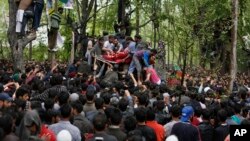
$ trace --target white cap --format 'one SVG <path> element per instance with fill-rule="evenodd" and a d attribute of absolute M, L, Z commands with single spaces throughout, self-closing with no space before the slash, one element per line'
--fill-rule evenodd
<path fill-rule="evenodd" d="M 57 137 L 57 141 L 71 141 L 72 139 L 72 137 L 69 131 L 67 130 L 61 130 L 57 135 L 56 139 Z"/>
<path fill-rule="evenodd" d="M 70 96 L 70 101 L 73 102 L 79 100 L 79 95 L 76 93 L 72 93 Z"/>
<path fill-rule="evenodd" d="M 169 93 L 163 93 L 163 97 L 169 97 L 170 96 Z"/>
<path fill-rule="evenodd" d="M 208 90 L 211 90 L 211 88 L 209 87 L 205 87 L 204 90 L 205 94 Z"/>
<path fill-rule="evenodd" d="M 175 135 L 171 135 L 168 137 L 167 138 L 165 141 L 178 141 L 178 139 Z"/>

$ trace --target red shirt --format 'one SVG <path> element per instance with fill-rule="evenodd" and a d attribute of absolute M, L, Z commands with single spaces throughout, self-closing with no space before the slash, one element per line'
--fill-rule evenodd
<path fill-rule="evenodd" d="M 48 141 L 56 141 L 56 136 L 54 132 L 52 130 L 48 129 L 48 127 L 44 124 L 42 124 L 41 131 L 39 137 L 46 136 L 47 136 L 51 139 Z"/>
<path fill-rule="evenodd" d="M 147 120 L 146 125 L 150 127 L 155 131 L 157 139 L 157 141 L 163 141 L 165 138 L 165 131 L 163 126 L 159 124 L 155 121 L 148 121 Z"/>

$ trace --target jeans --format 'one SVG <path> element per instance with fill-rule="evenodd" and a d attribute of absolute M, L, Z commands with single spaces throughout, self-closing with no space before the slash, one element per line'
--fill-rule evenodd
<path fill-rule="evenodd" d="M 137 56 L 133 55 L 132 62 L 131 61 L 128 71 L 129 75 L 130 74 L 134 72 L 135 68 L 137 69 L 137 76 L 140 77 L 141 73 L 142 67 L 139 60 Z"/>
<path fill-rule="evenodd" d="M 43 0 L 39 2 L 37 2 L 35 3 L 34 8 L 34 14 L 33 25 L 32 26 L 34 30 L 37 30 L 38 26 L 39 28 L 41 18 L 44 5 L 44 1 Z"/>
<path fill-rule="evenodd" d="M 33 7 L 29 7 L 29 8 L 27 11 L 26 9 L 23 15 L 23 17 L 21 29 L 21 35 L 24 36 L 25 34 L 25 29 L 29 20 L 30 19 L 34 17 L 34 14 Z"/>

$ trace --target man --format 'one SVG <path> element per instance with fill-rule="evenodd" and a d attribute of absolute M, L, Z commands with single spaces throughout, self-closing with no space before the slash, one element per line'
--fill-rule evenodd
<path fill-rule="evenodd" d="M 0 109 L 5 109 L 11 106 L 11 104 L 12 98 L 6 93 L 2 92 L 1 94 L 0 92 Z"/>
<path fill-rule="evenodd" d="M 127 137 L 125 133 L 120 129 L 120 126 L 122 118 L 122 114 L 120 110 L 115 108 L 115 109 L 112 110 L 110 114 L 110 119 L 111 125 L 108 127 L 107 134 L 112 135 L 116 137 L 118 141 L 126 141 L 126 137 Z"/>
<path fill-rule="evenodd" d="M 164 126 L 166 136 L 168 137 L 170 134 L 174 125 L 179 122 L 180 122 L 181 109 L 180 106 L 177 105 L 172 107 L 170 112 L 172 116 L 172 120 L 168 123 L 165 125 Z"/>
<path fill-rule="evenodd" d="M 219 125 L 215 130 L 214 139 L 214 141 L 224 141 L 224 140 L 229 133 L 229 126 L 226 121 L 227 119 L 227 112 L 223 109 L 222 109 L 218 111 L 217 116 L 220 124 Z"/>
<path fill-rule="evenodd" d="M 109 35 L 108 39 L 109 37 L 109 40 L 107 41 L 105 41 L 102 49 L 105 53 L 109 55 L 113 53 L 114 45 L 113 43 L 115 38 L 114 37 L 113 35 Z"/>
<path fill-rule="evenodd" d="M 183 122 L 179 122 L 174 125 L 171 132 L 171 135 L 176 135 L 178 137 L 179 141 L 201 141 L 199 133 L 198 128 L 197 128 L 191 124 L 191 119 L 192 119 L 194 115 L 194 111 L 192 107 L 191 106 L 187 106 L 182 109 L 182 114 L 181 121 Z"/>
<path fill-rule="evenodd" d="M 149 81 L 154 84 L 160 85 L 161 84 L 161 80 L 156 71 L 153 67 L 144 67 L 144 71 L 146 71 L 146 80 L 144 81 Z"/>
<path fill-rule="evenodd" d="M 144 50 L 136 51 L 134 55 L 133 54 L 132 62 L 130 64 L 129 68 L 128 73 L 134 82 L 136 86 L 138 82 L 139 86 L 141 83 L 141 74 L 142 66 L 140 62 L 141 61 L 143 62 L 144 66 L 148 68 L 151 67 L 152 67 L 150 63 L 150 58 L 155 55 L 156 55 L 157 51 L 154 49 L 150 50 Z M 133 73 L 135 69 L 136 67 L 137 73 L 137 82 L 136 79 L 134 77 Z"/>
<path fill-rule="evenodd" d="M 97 114 L 97 112 L 94 101 L 95 99 L 95 91 L 93 90 L 87 90 L 86 95 L 87 102 L 83 105 L 83 110 L 85 114 L 87 119 L 91 121 L 93 120 L 95 114 Z"/>
<path fill-rule="evenodd" d="M 58 123 L 50 125 L 49 128 L 50 129 L 57 135 L 60 131 L 65 129 L 69 131 L 72 137 L 72 141 L 81 141 L 81 137 L 80 130 L 75 126 L 70 123 L 69 119 L 71 118 L 71 114 L 73 110 L 71 106 L 69 104 L 66 104 L 62 105 L 60 109 L 61 113 L 61 119 Z"/>
<path fill-rule="evenodd" d="M 107 125 L 107 119 L 105 114 L 99 113 L 96 115 L 95 116 L 93 120 L 93 123 L 95 131 L 95 133 L 93 137 L 87 140 L 88 141 L 117 141 L 117 140 L 114 136 L 110 135 L 108 135 L 105 131 L 105 129 Z"/>
<path fill-rule="evenodd" d="M 83 109 L 83 108 L 82 104 L 78 101 L 77 101 L 73 103 L 72 102 L 73 112 L 74 117 L 73 124 L 74 125 L 81 131 L 81 136 L 84 137 L 85 137 L 85 134 L 88 133 L 93 133 L 93 128 L 89 120 L 84 117 L 81 113 Z"/>
<path fill-rule="evenodd" d="M 214 130 L 210 123 L 210 117 L 211 113 L 208 109 L 204 109 L 202 113 L 202 121 L 198 126 L 201 136 L 202 141 L 210 141 L 214 140 Z"/>
<path fill-rule="evenodd" d="M 147 112 L 147 120 L 146 125 L 150 127 L 155 131 L 157 139 L 157 141 L 163 141 L 165 138 L 165 132 L 163 126 L 157 123 L 157 121 L 155 121 L 155 114 L 153 110 L 154 109 L 148 109 Z"/>
<path fill-rule="evenodd" d="M 150 127 L 146 125 L 146 109 L 142 107 L 138 108 L 135 112 L 135 114 L 137 122 L 137 126 L 136 130 L 140 131 L 143 136 L 145 137 L 146 141 L 156 141 L 157 139 L 155 131 Z"/>

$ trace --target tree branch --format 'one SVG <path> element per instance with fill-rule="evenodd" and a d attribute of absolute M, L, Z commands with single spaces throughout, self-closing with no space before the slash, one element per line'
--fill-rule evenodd
<path fill-rule="evenodd" d="M 98 9 L 97 8 L 96 14 L 99 12 L 101 12 L 99 11 L 109 6 L 113 5 L 115 4 L 110 4 L 108 5 L 103 6 Z M 93 13 L 91 16 L 90 15 L 87 21 L 91 20 L 92 17 L 93 19 L 94 15 Z"/>
<path fill-rule="evenodd" d="M 150 19 L 146 22 L 142 24 L 137 27 L 133 28 L 136 29 L 141 28 L 145 26 L 152 21 L 156 19 L 156 17 L 154 17 Z"/>

